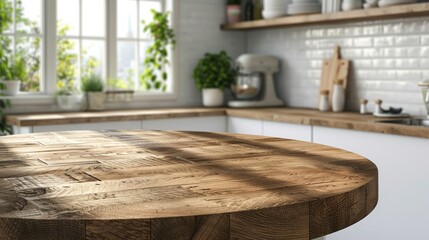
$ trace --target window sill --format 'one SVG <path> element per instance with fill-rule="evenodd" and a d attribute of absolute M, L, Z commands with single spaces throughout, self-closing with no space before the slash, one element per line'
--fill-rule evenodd
<path fill-rule="evenodd" d="M 6 99 L 11 101 L 12 106 L 33 105 L 51 105 L 55 104 L 55 99 L 53 95 L 46 95 L 26 94 L 19 94 L 21 95 L 11 96 L 1 96 L 0 99 Z"/>
<path fill-rule="evenodd" d="M 0 96 L 0 99 L 7 99 L 11 101 L 12 106 L 27 106 L 50 105 L 56 105 L 55 96 L 51 95 L 27 94 L 21 94 L 14 96 Z M 147 94 L 139 93 L 134 94 L 132 102 L 140 102 L 163 101 L 168 101 L 177 100 L 177 94 L 173 93 L 165 93 L 161 94 L 157 93 L 145 93 Z M 106 105 L 124 105 L 130 102 L 106 102 Z"/>

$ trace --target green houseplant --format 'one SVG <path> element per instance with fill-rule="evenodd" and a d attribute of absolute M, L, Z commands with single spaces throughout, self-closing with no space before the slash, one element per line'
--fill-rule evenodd
<path fill-rule="evenodd" d="M 82 83 L 81 88 L 82 92 L 86 93 L 86 97 L 88 110 L 103 110 L 104 108 L 105 93 L 103 92 L 104 88 L 104 83 L 102 77 L 98 74 L 92 73 L 88 75 L 87 75 L 82 78 Z"/>
<path fill-rule="evenodd" d="M 193 75 L 196 85 L 198 89 L 203 91 L 203 102 L 204 106 L 211 107 L 222 106 L 224 101 L 224 97 L 223 93 L 224 89 L 228 87 L 233 83 L 236 72 L 232 66 L 231 57 L 224 51 L 217 53 L 206 53 L 203 58 L 199 60 L 199 61 L 194 69 Z"/>
<path fill-rule="evenodd" d="M 13 96 L 17 95 L 20 89 L 21 81 L 27 78 L 27 67 L 25 58 L 22 54 L 18 53 L 12 57 L 3 59 L 3 63 L 5 63 L 6 67 L 2 69 L 2 78 L 3 76 L 2 83 L 6 86 L 4 91 L 7 96 Z"/>
<path fill-rule="evenodd" d="M 151 12 L 153 15 L 153 21 L 148 23 L 142 21 L 144 27 L 143 32 L 148 33 L 154 42 L 146 49 L 146 57 L 143 64 L 144 71 L 140 76 L 141 85 L 148 90 L 154 89 L 163 91 L 164 93 L 167 89 L 167 85 L 168 75 L 166 67 L 169 63 L 169 46 L 175 47 L 176 41 L 174 31 L 169 25 L 169 12 L 158 12 L 152 9 Z"/>
<path fill-rule="evenodd" d="M 6 29 L 8 29 L 13 20 L 13 11 L 12 2 L 7 0 L 0 0 L 0 79 L 3 79 L 5 76 L 5 72 L 7 72 L 9 68 L 8 65 L 8 58 L 7 56 L 10 50 L 9 46 L 10 44 L 10 40 L 2 35 Z M 11 104 L 9 100 L 5 99 L 0 99 L 0 135 L 12 134 L 12 130 L 11 126 L 7 125 L 5 119 L 6 115 L 4 111 L 6 108 L 10 108 Z M 0 88 L 2 92 L 6 90 L 6 87 L 4 83 L 0 82 Z M 1 92 L 0 95 L 4 95 Z"/>

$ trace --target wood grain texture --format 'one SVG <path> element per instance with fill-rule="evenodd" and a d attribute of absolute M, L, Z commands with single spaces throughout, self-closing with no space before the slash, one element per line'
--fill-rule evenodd
<path fill-rule="evenodd" d="M 43 220 L 21 219 L 8 219 L 0 218 L 0 239 L 5 240 L 13 240 L 17 239 L 22 240 L 59 240 L 57 239 L 66 240 L 85 240 L 85 223 L 81 221 L 53 220 Z"/>
<path fill-rule="evenodd" d="M 357 113 L 349 112 L 334 113 L 332 112 L 321 112 L 317 110 L 310 109 L 288 108 L 266 108 L 264 109 L 226 109 L 227 115 L 228 116 L 264 120 L 269 121 L 308 125 L 344 129 L 355 130 L 387 134 L 424 138 L 429 138 L 429 128 L 396 124 L 380 123 L 375 121 L 383 120 L 387 118 L 378 118 L 371 115 L 362 115 Z"/>
<path fill-rule="evenodd" d="M 144 219 L 138 220 L 137 218 L 132 220 L 110 220 L 104 221 L 100 220 L 94 221 L 86 221 L 86 227 L 85 231 L 86 235 L 86 240 L 96 240 L 100 239 L 107 240 L 147 240 L 151 239 L 150 234 L 151 224 L 150 220 Z"/>
<path fill-rule="evenodd" d="M 234 239 L 254 239 L 257 235 L 259 239 L 273 239 L 271 240 L 284 239 L 292 240 L 299 239 L 309 239 L 309 220 L 310 216 L 307 202 L 302 204 L 299 204 L 266 209 L 256 210 L 249 212 L 240 212 L 231 214 L 231 234 Z"/>
<path fill-rule="evenodd" d="M 24 239 L 29 236 L 41 239 L 239 239 L 247 238 L 264 239 L 303 239 L 333 232 L 355 223 L 371 212 L 377 201 L 377 168 L 372 162 L 358 155 L 341 150 L 319 145 L 296 141 L 258 136 L 201 132 L 122 131 L 83 131 L 75 132 L 46 133 L 0 137 L 0 162 L 5 162 L 0 169 L 0 239 Z"/>
<path fill-rule="evenodd" d="M 286 108 L 263 108 L 259 109 L 170 109 L 148 110 L 120 111 L 99 112 L 85 113 L 71 113 L 10 115 L 7 118 L 9 124 L 20 126 L 38 126 L 56 124 L 68 124 L 94 122 L 126 121 L 132 119 L 137 119 L 141 120 L 148 119 L 161 119 L 190 116 L 224 116 L 239 117 L 279 122 L 347 129 L 381 133 L 425 138 L 429 138 L 429 128 L 425 128 L 413 126 L 407 126 L 396 124 L 378 123 L 374 121 L 383 119 L 374 117 L 371 115 L 361 115 L 357 113 L 347 112 L 340 113 L 326 112 L 320 112 L 316 110 L 308 109 Z M 11 164 L 4 162 L 0 162 L 0 169 L 3 164 Z M 33 160 L 36 165 L 40 163 L 39 160 Z M 128 164 L 133 164 L 131 160 Z"/>
<path fill-rule="evenodd" d="M 340 47 L 336 46 L 334 49 L 333 56 L 329 59 L 323 60 L 322 71 L 320 85 L 320 90 L 329 90 L 329 96 L 328 100 L 329 102 L 329 106 L 332 106 L 333 89 L 336 81 L 341 79 L 343 82 L 343 87 L 346 93 L 348 77 L 349 60 L 341 59 L 340 51 Z"/>
<path fill-rule="evenodd" d="M 6 120 L 10 125 L 21 126 L 40 126 L 51 125 L 66 124 L 89 123 L 124 121 L 130 121 L 147 120 L 171 118 L 186 117 L 215 116 L 224 115 L 224 109 L 220 108 L 216 109 L 216 108 L 207 109 L 203 108 L 188 108 L 186 109 L 158 109 L 136 110 L 103 111 L 97 112 L 76 112 L 56 113 L 34 114 L 9 115 Z"/>
<path fill-rule="evenodd" d="M 349 11 L 332 13 L 299 15 L 266 20 L 248 21 L 231 24 L 225 24 L 221 25 L 221 30 L 239 30 L 262 29 L 278 27 L 285 27 L 301 25 L 322 24 L 331 24 L 349 22 L 353 22 L 369 20 L 387 19 L 411 17 L 426 16 L 429 14 L 429 4 L 425 3 L 418 3 L 414 4 L 408 4 L 393 6 Z"/>

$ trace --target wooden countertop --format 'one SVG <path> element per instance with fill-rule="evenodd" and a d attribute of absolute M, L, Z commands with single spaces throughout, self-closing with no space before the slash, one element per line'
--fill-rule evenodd
<path fill-rule="evenodd" d="M 0 239 L 196 239 L 310 239 L 328 234 L 346 227 L 362 219 L 376 207 L 378 196 L 378 168 L 367 159 L 346 151 L 316 144 L 268 137 L 220 133 L 139 131 L 82 131 L 8 136 L 0 138 L 0 226 Z"/>
<path fill-rule="evenodd" d="M 429 138 L 429 128 L 394 124 L 378 123 L 373 121 L 382 120 L 371 115 L 361 115 L 357 113 L 346 112 L 342 113 L 335 113 L 329 112 L 325 113 L 310 109 L 278 108 L 244 109 L 218 108 L 189 108 L 187 109 L 171 109 L 139 110 L 115 111 L 91 112 L 63 113 L 34 114 L 16 115 L 11 115 L 7 116 L 7 122 L 12 125 L 19 126 L 36 126 L 62 124 L 89 123 L 116 121 L 127 121 L 170 118 L 207 116 L 220 116 L 224 115 L 254 119 L 309 125 L 329 127 L 365 131 L 416 137 L 425 138 Z"/>
<path fill-rule="evenodd" d="M 121 121 L 132 121 L 156 119 L 160 119 L 180 117 L 214 116 L 221 115 L 225 115 L 225 110 L 222 108 L 217 109 L 207 108 L 190 108 L 186 109 L 158 109 L 136 110 L 101 111 L 97 112 L 79 112 L 57 113 L 35 114 L 9 115 L 7 116 L 6 120 L 8 124 L 18 126 L 38 126 L 64 124 L 89 123 Z"/>

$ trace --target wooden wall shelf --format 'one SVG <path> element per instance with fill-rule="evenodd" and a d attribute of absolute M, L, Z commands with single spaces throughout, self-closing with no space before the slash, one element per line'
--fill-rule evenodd
<path fill-rule="evenodd" d="M 233 24 L 225 24 L 221 25 L 221 30 L 242 30 L 259 29 L 302 25 L 321 24 L 326 24 L 361 21 L 370 20 L 387 19 L 408 17 L 429 16 L 429 3 L 417 3 L 415 4 L 399 5 L 387 7 L 357 10 L 325 14 L 316 14 L 292 16 L 266 20 L 261 20 L 241 22 Z"/>

